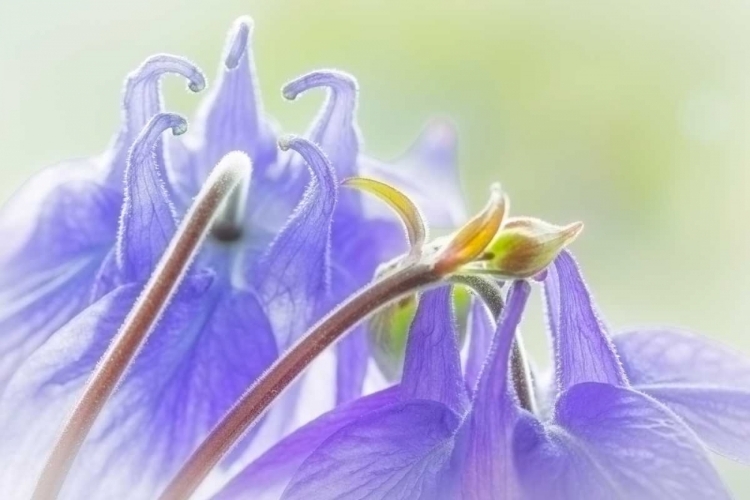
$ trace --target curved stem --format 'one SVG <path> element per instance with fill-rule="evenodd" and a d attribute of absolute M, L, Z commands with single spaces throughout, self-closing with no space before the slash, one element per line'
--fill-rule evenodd
<path fill-rule="evenodd" d="M 167 305 L 202 242 L 213 219 L 237 184 L 250 174 L 250 162 L 229 154 L 216 166 L 158 264 L 138 299 L 88 381 L 83 393 L 69 418 L 44 467 L 33 496 L 34 500 L 53 500 L 58 496 L 67 475 L 86 437 L 113 391 Z"/>
<path fill-rule="evenodd" d="M 161 496 L 161 500 L 183 500 L 190 497 L 208 474 L 231 448 L 264 413 L 270 405 L 310 364 L 322 351 L 333 344 L 354 326 L 382 307 L 429 285 L 439 282 L 441 278 L 429 265 L 419 263 L 401 269 L 386 277 L 369 285 L 349 298 L 318 322 L 293 346 L 270 367 L 245 393 L 214 428 L 209 435 L 188 460 Z"/>

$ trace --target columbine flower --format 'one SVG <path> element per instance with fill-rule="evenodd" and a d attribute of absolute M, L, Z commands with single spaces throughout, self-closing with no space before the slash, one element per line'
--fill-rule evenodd
<path fill-rule="evenodd" d="M 739 439 L 744 427 L 720 416 L 742 393 L 703 386 L 710 405 L 723 393 L 716 424 L 708 420 L 709 409 L 699 407 L 683 421 L 666 406 L 637 390 L 658 391 L 659 385 L 630 384 L 572 256 L 564 251 L 547 271 L 544 281 L 547 310 L 554 346 L 557 379 L 553 408 L 548 416 L 529 403 L 530 386 L 518 388 L 509 361 L 513 340 L 531 286 L 523 281 L 514 281 L 492 340 L 493 321 L 480 306 L 472 306 L 470 351 L 463 375 L 447 289 L 423 293 L 409 336 L 402 383 L 338 408 L 296 431 L 235 477 L 215 499 L 222 500 L 250 497 L 264 499 L 340 498 L 479 499 L 599 499 L 606 498 L 681 499 L 730 498 L 694 432 L 687 426 L 704 420 L 703 431 L 735 456 L 747 456 L 748 441 Z M 637 373 L 657 373 L 665 380 L 671 368 L 678 381 L 671 394 L 677 394 L 689 368 L 677 362 L 696 353 L 684 339 L 674 359 L 661 369 L 649 368 L 655 361 L 640 333 L 619 337 L 633 346 L 630 354 L 643 353 L 643 367 Z M 714 348 L 702 360 L 732 360 L 725 373 L 747 373 L 738 359 Z M 687 393 L 701 389 L 688 383 Z M 651 346 L 663 343 L 664 333 Z M 715 364 L 712 379 L 719 379 Z M 675 396 L 666 404 L 677 405 Z"/>
<path fill-rule="evenodd" d="M 64 164 L 44 172 L 25 186 L 0 213 L 0 231 L 8 241 L 0 256 L 3 316 L 0 320 L 0 441 L 3 446 L 0 491 L 7 496 L 32 488 L 63 420 L 162 257 L 187 209 L 217 162 L 252 162 L 251 182 L 235 192 L 145 345 L 96 422 L 65 485 L 64 496 L 75 498 L 128 491 L 133 497 L 150 497 L 174 472 L 231 404 L 314 320 L 346 294 L 368 282 L 379 262 L 397 253 L 402 229 L 390 219 L 372 216 L 358 192 L 338 192 L 337 180 L 362 171 L 411 179 L 412 189 L 419 187 L 417 179 L 434 166 L 429 178 L 453 188 L 432 211 L 438 221 L 455 223 L 461 212 L 452 162 L 454 139 L 443 123 L 429 127 L 398 168 L 361 158 L 355 123 L 356 83 L 346 74 L 330 71 L 311 73 L 285 86 L 284 95 L 291 98 L 314 87 L 329 88 L 329 97 L 306 139 L 285 140 L 279 154 L 274 131 L 261 111 L 248 48 L 250 25 L 244 17 L 237 22 L 228 39 L 219 79 L 186 139 L 163 137 L 165 130 L 182 135 L 188 126 L 183 117 L 163 112 L 158 80 L 166 72 L 188 77 L 190 90 L 199 91 L 206 85 L 200 71 L 187 61 L 170 56 L 152 57 L 127 80 L 124 102 L 124 125 L 112 147 L 100 157 Z M 359 395 L 367 357 L 365 338 L 360 334 L 340 344 L 336 397 L 342 401 Z M 279 407 L 278 426 L 294 412 L 294 390 Z"/>

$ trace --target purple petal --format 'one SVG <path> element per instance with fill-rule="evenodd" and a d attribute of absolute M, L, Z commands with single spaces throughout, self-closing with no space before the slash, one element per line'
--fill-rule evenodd
<path fill-rule="evenodd" d="M 152 119 L 135 142 L 130 155 L 125 175 L 125 202 L 122 210 L 121 223 L 117 244 L 118 264 L 125 282 L 144 280 L 150 275 L 176 230 L 176 215 L 164 182 L 165 175 L 161 136 L 166 130 L 171 129 L 174 134 L 182 134 L 186 129 L 186 120 L 178 115 L 167 113 L 159 113 Z"/>
<path fill-rule="evenodd" d="M 301 464 L 329 437 L 355 421 L 398 401 L 396 389 L 389 389 L 356 400 L 350 403 L 339 406 L 334 410 L 325 414 L 289 435 L 234 477 L 216 496 L 213 500 L 224 500 L 252 498 L 258 500 L 277 499 Z"/>
<path fill-rule="evenodd" d="M 0 249 L 0 395 L 14 370 L 53 333 L 88 304 L 92 283 L 102 262 L 114 243 L 122 196 L 120 192 L 102 185 L 101 164 L 93 160 L 79 160 L 46 169 L 26 183 L 0 210 L 0 230 L 4 243 Z"/>
<path fill-rule="evenodd" d="M 353 400 L 361 395 L 363 386 L 367 371 L 370 354 L 364 325 L 359 325 L 336 344 L 336 354 L 337 358 L 336 369 L 336 405 Z"/>
<path fill-rule="evenodd" d="M 189 194 L 194 194 L 221 158 L 228 153 L 235 150 L 243 151 L 251 157 L 255 176 L 262 176 L 268 166 L 276 161 L 277 151 L 275 139 L 265 122 L 260 101 L 260 93 L 255 80 L 256 69 L 252 60 L 250 45 L 252 22 L 248 17 L 240 17 L 234 24 L 227 39 L 217 81 L 201 104 L 192 132 L 187 140 L 192 140 L 198 147 L 189 167 L 184 166 L 173 174 L 178 178 L 190 176 L 189 187 L 185 187 Z"/>
<path fill-rule="evenodd" d="M 328 157 L 338 176 L 342 179 L 356 174 L 356 163 L 359 152 L 359 133 L 355 123 L 355 115 L 358 91 L 356 81 L 351 75 L 337 71 L 315 71 L 301 77 L 287 84 L 283 89 L 283 93 L 286 98 L 292 100 L 296 99 L 298 95 L 314 88 L 323 87 L 328 89 L 328 96 L 307 137 L 314 143 L 318 144 Z"/>
<path fill-rule="evenodd" d="M 361 160 L 361 175 L 381 180 L 397 187 L 408 195 L 418 206 L 431 226 L 446 228 L 454 228 L 466 221 L 467 216 L 466 207 L 461 190 L 461 184 L 457 165 L 456 142 L 456 130 L 448 120 L 436 119 L 426 125 L 420 135 L 407 153 L 393 164 L 389 164 L 366 158 Z M 368 212 L 381 214 L 381 210 L 368 203 Z"/>
<path fill-rule="evenodd" d="M 513 283 L 495 332 L 487 362 L 483 368 L 477 387 L 471 411 L 464 421 L 460 434 L 462 469 L 462 490 L 466 499 L 507 498 L 516 498 L 517 487 L 511 461 L 512 431 L 520 411 L 512 396 L 512 387 L 508 385 L 509 359 L 510 351 L 521 316 L 530 292 L 530 285 L 524 281 L 518 281 Z"/>
<path fill-rule="evenodd" d="M 442 404 L 423 400 L 392 405 L 364 416 L 335 433 L 319 446 L 300 466 L 281 497 L 284 500 L 310 499 L 325 500 L 358 498 L 367 499 L 386 498 L 394 500 L 431 499 L 446 498 L 441 487 L 447 476 L 453 444 L 453 433 L 459 421 L 457 416 Z"/>
<path fill-rule="evenodd" d="M 669 407 L 683 419 L 713 451 L 750 465 L 750 360 L 711 340 L 690 333 L 671 330 L 637 330 L 615 336 L 614 341 L 626 372 L 634 388 L 655 398 Z"/>
<path fill-rule="evenodd" d="M 372 279 L 378 265 L 395 257 L 396 253 L 405 249 L 403 230 L 396 221 L 365 220 L 338 204 L 334 214 L 331 240 L 332 282 L 336 284 L 332 291 L 333 302 L 340 302 Z M 352 332 L 336 345 L 337 360 L 337 402 L 341 403 L 361 394 L 369 357 L 369 351 L 364 325 Z"/>
<path fill-rule="evenodd" d="M 126 162 L 131 146 L 142 130 L 155 114 L 163 111 L 163 98 L 160 86 L 160 81 L 163 76 L 170 73 L 180 75 L 188 80 L 188 88 L 194 92 L 201 92 L 207 85 L 203 74 L 194 64 L 183 58 L 165 54 L 159 54 L 148 58 L 144 63 L 127 77 L 123 99 L 123 127 L 115 143 L 114 154 L 111 160 L 110 183 L 118 188 L 121 184 Z"/>
<path fill-rule="evenodd" d="M 97 421 L 82 449 L 64 490 L 64 498 L 117 498 L 125 491 L 134 498 L 152 498 L 247 387 L 265 370 L 278 354 L 271 329 L 260 306 L 251 292 L 226 292 L 210 274 L 193 272 L 185 281 Z M 0 440 L 12 456 L 4 481 L 13 481 L 13 477 L 35 477 L 61 423 L 140 291 L 138 286 L 128 286 L 114 291 L 83 312 L 53 336 L 15 375 L 0 406 Z M 1 492 L 6 483 L 0 482 Z"/>
<path fill-rule="evenodd" d="M 444 286 L 438 289 L 425 292 L 420 297 L 418 307 L 408 335 L 401 386 L 403 397 L 407 399 L 419 399 L 430 400 L 442 403 L 459 415 L 463 414 L 469 404 L 462 374 L 457 333 L 453 311 L 450 286 Z"/>
<path fill-rule="evenodd" d="M 601 383 L 582 383 L 571 388 L 558 400 L 555 424 L 545 428 L 533 417 L 528 415 L 519 421 L 514 438 L 516 468 L 526 499 L 595 500 L 605 499 L 682 500 L 726 499 L 730 497 L 696 437 L 676 416 L 663 406 L 636 391 Z"/>
<path fill-rule="evenodd" d="M 332 215 L 336 205 L 337 191 L 336 178 L 330 164 L 320 150 L 306 139 L 292 138 L 284 142 L 283 147 L 293 149 L 305 159 L 313 177 L 304 196 L 292 217 L 272 244 L 267 254 L 260 262 L 255 271 L 255 278 L 264 303 L 268 305 L 269 315 L 282 349 L 287 347 L 320 315 L 322 306 L 329 304 L 330 270 L 330 238 Z"/>
<path fill-rule="evenodd" d="M 466 384 L 473 392 L 478 382 L 480 374 L 489 354 L 495 328 L 495 323 L 485 305 L 481 300 L 473 297 L 468 319 L 468 324 L 467 328 L 470 338 L 469 351 L 465 369 Z"/>
<path fill-rule="evenodd" d="M 548 269 L 544 279 L 547 316 L 553 338 L 558 378 L 558 390 L 562 392 L 580 382 L 599 382 L 617 385 L 627 385 L 627 380 L 618 359 L 612 343 L 608 336 L 607 327 L 598 315 L 591 295 L 582 277 L 577 264 L 569 252 L 563 251 Z"/>

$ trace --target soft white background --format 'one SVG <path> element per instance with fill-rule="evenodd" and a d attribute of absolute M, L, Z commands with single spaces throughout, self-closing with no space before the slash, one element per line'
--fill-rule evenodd
<path fill-rule="evenodd" d="M 337 67 L 355 73 L 361 85 L 360 120 L 370 154 L 388 158 L 405 148 L 423 121 L 436 112 L 452 116 L 459 127 L 462 176 L 471 208 L 481 207 L 489 181 L 500 180 L 512 196 L 514 213 L 540 216 L 554 222 L 584 221 L 588 228 L 574 247 L 607 318 L 617 327 L 636 324 L 676 324 L 703 332 L 750 354 L 750 238 L 748 234 L 750 159 L 750 4 L 742 1 L 708 2 L 694 0 L 649 2 L 581 1 L 570 4 L 473 1 L 405 1 L 388 3 L 371 1 L 189 1 L 1 0 L 0 17 L 0 199 L 5 199 L 32 173 L 61 159 L 100 153 L 117 127 L 120 90 L 124 76 L 152 52 L 171 52 L 191 57 L 213 78 L 225 32 L 236 15 L 249 14 L 256 18 L 256 55 L 266 107 L 289 132 L 302 132 L 319 102 L 312 96 L 291 104 L 283 101 L 278 88 L 296 74 L 318 67 Z M 182 90 L 182 83 L 166 82 L 168 108 L 190 113 L 199 99 Z M 749 471 L 722 462 L 738 495 L 750 493 Z M 542 352 L 542 321 L 528 321 L 527 335 L 535 352 Z"/>

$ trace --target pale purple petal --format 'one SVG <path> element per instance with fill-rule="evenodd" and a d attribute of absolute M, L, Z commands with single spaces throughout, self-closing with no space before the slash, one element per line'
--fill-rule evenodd
<path fill-rule="evenodd" d="M 424 399 L 442 403 L 459 415 L 463 414 L 469 404 L 462 373 L 458 342 L 458 338 L 452 304 L 451 287 L 445 286 L 425 292 L 421 296 L 408 336 L 401 386 L 404 399 Z"/>
<path fill-rule="evenodd" d="M 652 396 L 672 409 L 693 429 L 709 448 L 716 452 L 746 464 L 750 464 L 750 360 L 711 340 L 686 332 L 672 330 L 654 329 L 627 332 L 613 337 L 626 372 L 634 388 Z"/>
<path fill-rule="evenodd" d="M 122 197 L 121 193 L 102 184 L 100 164 L 93 160 L 82 160 L 62 164 L 46 169 L 26 183 L 0 210 L 0 233 L 4 242 L 0 249 L 0 394 L 15 369 L 53 333 L 89 303 L 92 282 L 114 242 Z"/>
<path fill-rule="evenodd" d="M 391 164 L 363 157 L 360 163 L 360 175 L 380 180 L 394 185 L 404 192 L 416 203 L 431 226 L 443 228 L 454 228 L 465 222 L 467 215 L 466 206 L 463 198 L 457 160 L 455 127 L 448 121 L 443 119 L 435 119 L 427 124 L 413 145 L 403 157 Z M 369 204 L 366 199 L 368 214 L 383 214 L 381 205 Z"/>
<path fill-rule="evenodd" d="M 312 142 L 319 145 L 329 159 L 338 176 L 342 179 L 356 174 L 356 163 L 359 152 L 359 132 L 355 123 L 355 116 L 358 91 L 356 81 L 351 75 L 339 71 L 329 70 L 311 72 L 285 85 L 283 93 L 286 98 L 291 100 L 296 99 L 298 95 L 314 88 L 328 88 L 328 95 L 311 129 L 307 135 Z"/>
<path fill-rule="evenodd" d="M 370 352 L 366 336 L 366 325 L 359 325 L 336 344 L 336 405 L 341 404 L 352 400 L 360 396 L 366 375 L 370 356 Z"/>
<path fill-rule="evenodd" d="M 393 405 L 370 413 L 338 431 L 321 444 L 300 466 L 281 498 L 285 500 L 342 500 L 355 498 L 372 500 L 387 498 L 391 500 L 436 500 L 446 497 L 446 489 L 441 487 L 449 476 L 449 463 L 454 444 L 453 433 L 458 423 L 458 417 L 441 403 L 421 400 Z"/>
<path fill-rule="evenodd" d="M 176 215 L 164 181 L 165 175 L 161 134 L 170 129 L 175 134 L 182 134 L 187 128 L 186 120 L 178 115 L 167 113 L 158 113 L 149 123 L 135 142 L 131 152 L 125 174 L 125 200 L 123 206 L 117 243 L 117 256 L 118 264 L 124 282 L 145 280 L 152 272 L 176 230 Z"/>
<path fill-rule="evenodd" d="M 461 484 L 464 498 L 479 500 L 490 498 L 516 498 L 517 488 L 511 457 L 512 432 L 520 411 L 513 397 L 512 388 L 508 383 L 509 356 L 516 330 L 530 292 L 530 285 L 524 281 L 516 281 L 511 287 L 509 295 L 496 329 L 487 361 L 483 368 L 474 397 L 472 409 L 465 419 L 458 438 L 459 445 L 457 455 L 462 464 Z"/>
<path fill-rule="evenodd" d="M 397 391 L 392 388 L 356 400 L 350 403 L 339 406 L 333 411 L 325 414 L 289 435 L 238 474 L 215 496 L 213 500 L 227 500 L 252 498 L 256 500 L 267 500 L 278 499 L 297 469 L 328 437 L 362 417 L 366 416 L 398 401 Z"/>
<path fill-rule="evenodd" d="M 251 41 L 252 21 L 246 17 L 240 17 L 234 24 L 228 36 L 217 80 L 202 103 L 191 132 L 186 138 L 187 143 L 196 149 L 190 165 L 175 166 L 174 176 L 189 182 L 182 189 L 193 195 L 222 157 L 231 151 L 240 150 L 249 155 L 253 162 L 254 183 L 259 183 L 267 168 L 277 160 L 277 149 L 275 139 L 263 116 L 260 93 L 255 80 L 256 70 L 252 60 Z"/>
<path fill-rule="evenodd" d="M 152 498 L 236 400 L 278 355 L 274 336 L 253 293 L 223 291 L 210 273 L 200 272 L 187 278 L 98 419 L 80 453 L 65 487 L 63 498 L 108 498 L 127 491 L 135 498 Z M 83 312 L 44 344 L 14 377 L 0 406 L 0 428 L 10 436 L 0 436 L 15 456 L 5 481 L 12 481 L 15 475 L 33 476 L 59 430 L 57 426 L 81 392 L 82 387 L 141 290 L 137 285 L 117 289 Z"/>
<path fill-rule="evenodd" d="M 544 279 L 547 317 L 553 338 L 558 380 L 556 385 L 561 393 L 579 382 L 599 382 L 617 385 L 627 385 L 627 381 L 611 341 L 608 336 L 607 327 L 598 314 L 591 295 L 582 277 L 577 264 L 569 252 L 563 251 L 548 269 Z"/>
<path fill-rule="evenodd" d="M 97 343 L 97 336 L 102 330 L 117 331 L 130 305 L 138 293 L 137 287 L 131 286 L 114 290 L 71 320 L 30 357 L 14 377 L 0 400 L 0 454 L 3 458 L 3 465 L 0 469 L 0 492 L 7 498 L 30 498 L 35 484 L 50 449 L 62 428 L 64 416 L 68 414 L 79 395 L 82 382 L 88 377 L 90 368 L 95 366 L 100 349 L 90 349 L 90 345 Z M 72 498 L 64 492 L 61 498 Z"/>
<path fill-rule="evenodd" d="M 331 241 L 332 281 L 336 286 L 331 290 L 333 302 L 339 302 L 362 287 L 364 283 L 370 282 L 378 265 L 391 259 L 406 248 L 403 231 L 398 222 L 381 220 L 365 220 L 338 204 L 334 216 Z M 342 403 L 360 395 L 370 353 L 365 332 L 366 326 L 362 325 L 336 345 L 337 360 L 337 403 Z"/>
<path fill-rule="evenodd" d="M 292 217 L 272 244 L 267 253 L 259 262 L 251 278 L 255 283 L 268 310 L 281 349 L 285 349 L 315 321 L 321 313 L 321 307 L 330 305 L 330 278 L 331 274 L 330 245 L 331 222 L 337 198 L 336 177 L 329 162 L 318 148 L 307 140 L 296 138 L 286 140 L 285 146 L 297 152 L 306 160 L 312 176 L 308 189 Z"/>
<path fill-rule="evenodd" d="M 642 500 L 686 500 L 729 499 L 729 495 L 695 435 L 668 409 L 651 399 L 633 390 L 600 383 L 581 383 L 564 393 L 556 405 L 556 424 L 545 427 L 530 414 L 519 420 L 514 439 L 516 467 L 526 500 L 546 500 L 552 498 L 563 500 L 637 499 Z"/>
<path fill-rule="evenodd" d="M 132 144 L 152 117 L 164 109 L 160 83 L 162 77 L 168 74 L 180 75 L 188 80 L 188 88 L 194 92 L 201 92 L 206 86 L 205 77 L 197 67 L 189 61 L 183 58 L 166 54 L 159 54 L 150 57 L 138 68 L 128 75 L 125 85 L 122 108 L 122 128 L 115 142 L 109 159 L 108 182 L 115 188 L 120 189 L 122 185 L 125 166 Z"/>

